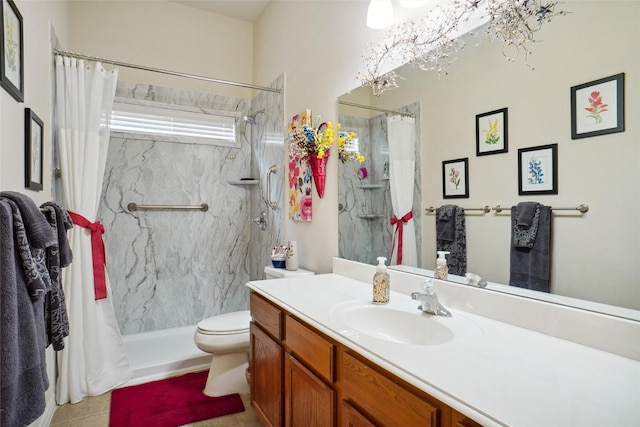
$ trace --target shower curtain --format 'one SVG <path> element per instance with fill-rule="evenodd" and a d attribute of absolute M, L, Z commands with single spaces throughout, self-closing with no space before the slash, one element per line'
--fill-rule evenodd
<path fill-rule="evenodd" d="M 77 225 L 70 231 L 68 236 L 74 257 L 73 264 L 63 272 L 63 287 L 66 299 L 70 328 L 70 333 L 64 350 L 57 353 L 57 366 L 56 399 L 58 404 L 78 402 L 87 396 L 99 395 L 123 383 L 132 376 L 123 341 L 119 330 L 110 296 L 110 289 L 105 269 L 96 265 L 96 271 L 104 275 L 106 298 L 99 299 L 94 288 L 94 263 L 92 247 L 92 227 L 94 236 L 101 231 L 101 225 L 95 221 L 101 193 L 109 139 L 108 119 L 112 108 L 117 78 L 117 70 L 107 72 L 100 63 L 91 63 L 66 57 L 57 56 L 55 62 L 56 83 L 55 118 L 62 179 L 63 204 L 66 209 L 87 219 L 87 228 Z"/>
<path fill-rule="evenodd" d="M 389 147 L 389 157 L 390 187 L 393 215 L 390 221 L 394 229 L 390 265 L 405 265 L 418 267 L 415 231 L 415 224 L 412 211 L 414 190 L 415 166 L 415 118 L 397 115 L 387 118 L 387 128 Z"/>

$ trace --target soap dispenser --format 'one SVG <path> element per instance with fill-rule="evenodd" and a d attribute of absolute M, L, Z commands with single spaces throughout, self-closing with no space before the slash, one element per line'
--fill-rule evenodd
<path fill-rule="evenodd" d="M 376 272 L 373 277 L 373 303 L 378 304 L 385 304 L 389 302 L 390 286 L 390 277 L 387 271 L 387 268 L 385 264 L 386 258 L 384 257 L 377 257 L 378 263 L 376 268 Z"/>
<path fill-rule="evenodd" d="M 446 259 L 445 255 L 451 253 L 447 251 L 437 251 L 438 257 L 436 263 L 435 273 L 434 275 L 436 279 L 447 280 L 448 278 L 448 268 Z"/>

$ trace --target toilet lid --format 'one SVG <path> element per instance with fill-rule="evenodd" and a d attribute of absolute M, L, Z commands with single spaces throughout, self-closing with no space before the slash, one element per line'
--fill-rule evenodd
<path fill-rule="evenodd" d="M 232 312 L 214 316 L 203 320 L 197 324 L 198 331 L 204 334 L 215 335 L 223 335 L 244 333 L 248 331 L 251 318 L 249 309 L 242 311 Z"/>

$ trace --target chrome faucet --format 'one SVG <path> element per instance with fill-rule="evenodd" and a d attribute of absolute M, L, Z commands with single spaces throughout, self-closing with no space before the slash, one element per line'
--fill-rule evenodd
<path fill-rule="evenodd" d="M 411 298 L 420 302 L 418 309 L 431 314 L 441 316 L 451 317 L 453 315 L 439 303 L 431 278 L 423 282 L 424 293 L 418 292 L 414 292 L 411 294 Z"/>

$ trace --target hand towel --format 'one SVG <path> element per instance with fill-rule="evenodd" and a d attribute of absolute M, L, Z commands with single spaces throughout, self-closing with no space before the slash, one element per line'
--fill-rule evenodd
<path fill-rule="evenodd" d="M 444 205 L 440 208 L 436 209 L 436 231 L 437 239 L 436 243 L 437 251 L 447 251 L 451 253 L 447 256 L 447 265 L 450 274 L 459 275 L 463 276 L 466 272 L 466 233 L 464 209 L 455 205 Z M 437 219 L 443 217 L 443 222 Z M 446 231 L 441 229 L 446 227 Z"/>
<path fill-rule="evenodd" d="M 457 206 L 453 205 L 444 205 L 436 209 L 436 227 L 437 239 L 452 242 L 455 238 L 455 225 L 456 219 L 454 214 Z"/>
<path fill-rule="evenodd" d="M 21 193 L 10 191 L 2 191 L 0 196 L 10 200 L 16 204 L 20 212 L 30 245 L 39 249 L 44 249 L 49 246 L 56 244 L 57 238 L 49 224 L 34 201 L 27 196 Z"/>
<path fill-rule="evenodd" d="M 540 205 L 539 212 L 538 227 L 535 240 L 531 247 L 520 247 L 515 245 L 513 235 L 512 240 L 510 256 L 510 274 L 509 285 L 545 292 L 550 292 L 551 253 L 552 246 L 551 213 L 551 207 Z M 515 233 L 515 227 L 512 227 L 512 233 Z M 516 223 L 513 219 L 511 223 Z"/>
<path fill-rule="evenodd" d="M 513 243 L 516 247 L 532 248 L 535 242 L 539 225 L 540 209 L 540 204 L 536 202 L 523 202 L 511 208 L 512 229 Z"/>
<path fill-rule="evenodd" d="M 64 347 L 64 338 L 69 335 L 69 327 L 65 301 L 64 292 L 60 284 L 60 269 L 67 266 L 71 262 L 72 254 L 66 234 L 66 229 L 72 227 L 71 219 L 66 211 L 53 202 L 49 202 L 41 205 L 41 210 L 58 237 L 58 245 L 50 246 L 46 251 L 47 268 L 51 279 L 51 288 L 45 297 L 45 320 L 47 335 L 47 346 L 53 344 L 54 351 L 61 351 Z"/>

